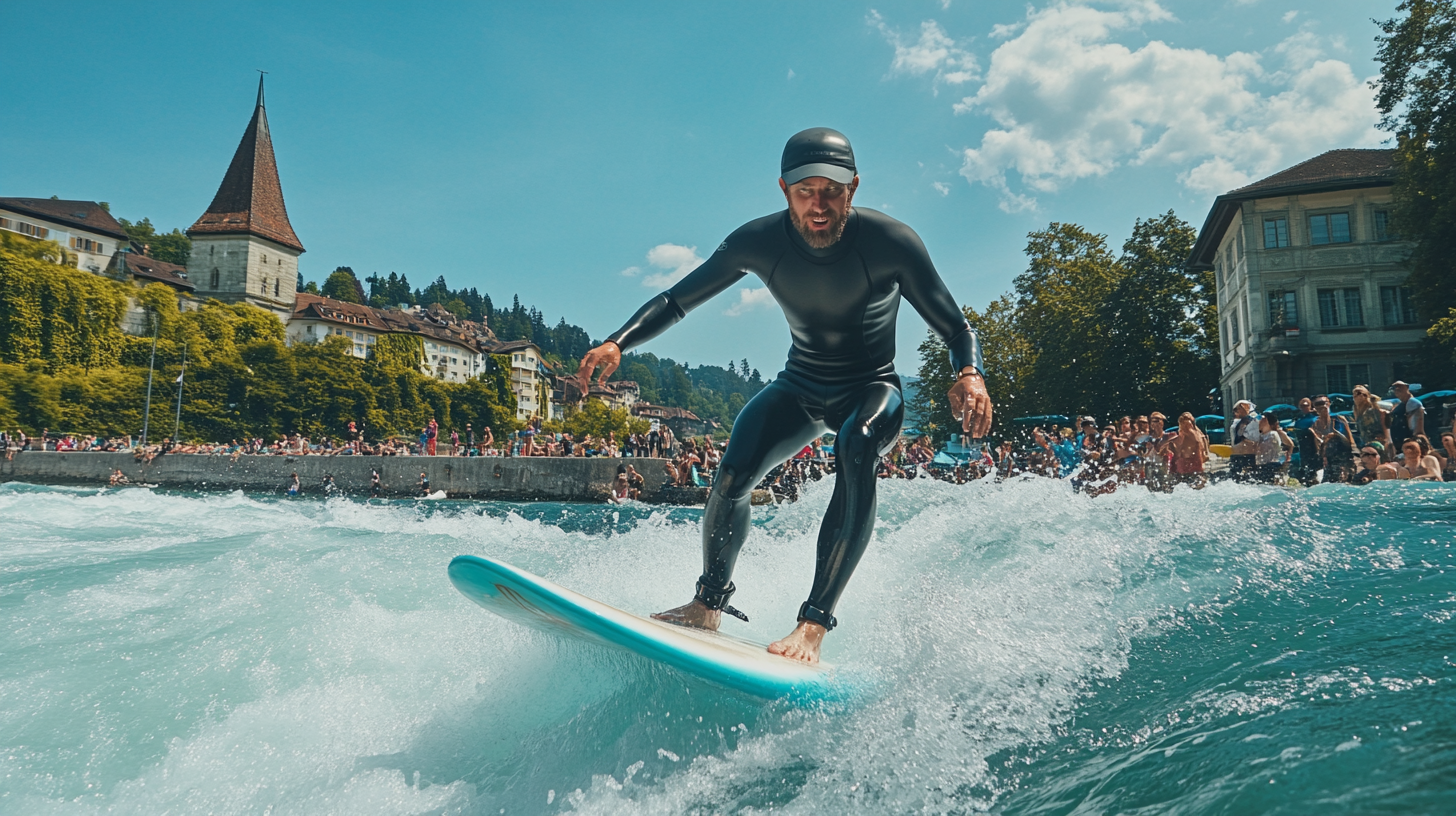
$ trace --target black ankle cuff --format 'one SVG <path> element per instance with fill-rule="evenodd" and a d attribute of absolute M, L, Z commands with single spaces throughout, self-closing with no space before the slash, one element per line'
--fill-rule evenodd
<path fill-rule="evenodd" d="M 822 626 L 828 631 L 833 630 L 837 625 L 837 619 L 832 615 L 805 602 L 801 606 L 798 613 L 798 620 L 813 622 Z"/>
<path fill-rule="evenodd" d="M 727 586 L 721 589 L 711 589 L 707 583 L 707 576 L 701 576 L 696 585 L 695 599 L 713 610 L 723 610 L 728 605 L 728 601 L 736 590 L 735 585 L 730 581 Z"/>

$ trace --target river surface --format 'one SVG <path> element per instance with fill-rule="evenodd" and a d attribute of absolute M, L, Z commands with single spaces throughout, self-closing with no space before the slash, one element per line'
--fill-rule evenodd
<path fill-rule="evenodd" d="M 850 704 L 805 709 L 738 696 L 632 656 L 524 630 L 469 603 L 446 579 L 447 562 L 461 552 L 491 555 L 629 610 L 647 612 L 686 601 L 699 570 L 700 510 L 572 505 L 288 499 L 268 496 L 0 485 L 0 814 L 960 814 L 1280 814 L 1453 813 L 1456 792 L 1456 485 L 1382 483 L 1362 488 L 1323 486 L 1297 492 L 1228 484 L 1164 496 L 1131 489 L 1090 500 L 1051 480 L 998 484 L 882 483 L 877 534 L 837 613 L 842 625 L 826 641 L 826 659 L 879 680 L 878 694 Z M 736 603 L 754 622 L 726 622 L 732 632 L 765 642 L 786 633 L 811 580 L 815 534 L 830 491 L 820 482 L 797 505 L 755 510 L 755 530 L 738 565 Z"/>

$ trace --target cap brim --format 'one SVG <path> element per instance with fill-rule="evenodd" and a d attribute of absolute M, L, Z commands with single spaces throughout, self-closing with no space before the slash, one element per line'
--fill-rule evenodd
<path fill-rule="evenodd" d="M 780 176 L 785 184 L 793 184 L 810 177 L 823 177 L 838 183 L 846 184 L 852 181 L 856 174 L 855 170 L 838 165 L 823 163 L 802 165 L 785 172 Z"/>

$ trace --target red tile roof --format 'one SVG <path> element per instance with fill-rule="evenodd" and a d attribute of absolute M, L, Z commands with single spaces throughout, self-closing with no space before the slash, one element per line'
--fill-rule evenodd
<path fill-rule="evenodd" d="M 158 281 L 180 289 L 194 291 L 197 287 L 187 279 L 187 270 L 183 266 L 155 259 L 140 253 L 128 252 L 116 252 L 112 258 L 107 270 L 114 271 L 125 271 L 138 278 L 144 278 Z"/>
<path fill-rule="evenodd" d="M 72 200 L 61 200 L 38 198 L 0 198 L 0 207 L 9 210 L 106 235 L 125 241 L 128 237 L 117 220 L 96 202 Z"/>
<path fill-rule="evenodd" d="M 254 113 L 215 197 L 207 210 L 188 231 L 189 236 L 200 234 L 252 234 L 301 252 L 305 251 L 289 222 L 282 193 L 262 93 L 262 83 L 260 78 L 259 94 Z"/>
<path fill-rule="evenodd" d="M 384 310 L 368 306 L 300 292 L 297 296 L 292 319 L 315 319 L 338 324 L 357 326 L 383 333 L 398 333 L 422 335 L 441 342 L 447 342 L 467 348 L 478 353 L 497 353 L 490 342 L 458 326 L 442 326 L 412 313 L 393 309 Z"/>
<path fill-rule="evenodd" d="M 640 402 L 632 405 L 632 414 L 639 416 L 644 415 L 658 417 L 665 419 L 678 418 L 684 418 L 689 420 L 700 421 L 699 417 L 691 411 L 677 407 L 661 406 L 645 402 Z"/>

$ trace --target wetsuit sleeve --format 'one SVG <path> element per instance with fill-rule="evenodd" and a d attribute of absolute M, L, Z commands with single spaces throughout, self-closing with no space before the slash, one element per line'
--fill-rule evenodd
<path fill-rule="evenodd" d="M 641 307 L 619 330 L 607 338 L 624 352 L 641 345 L 664 332 L 698 306 L 730 287 L 747 273 L 739 253 L 732 252 L 728 248 L 735 236 L 731 236 L 713 255 L 685 278 Z"/>
<path fill-rule="evenodd" d="M 902 293 L 929 326 L 948 347 L 953 370 L 958 373 L 969 365 L 984 376 L 985 369 L 978 337 L 955 302 L 932 263 L 922 242 L 913 232 L 903 237 L 909 257 L 900 279 Z"/>

